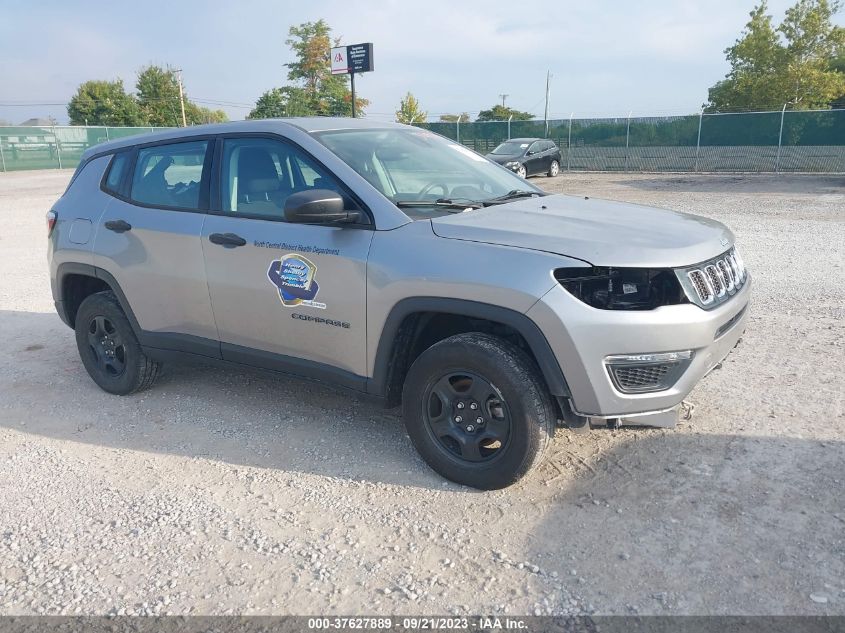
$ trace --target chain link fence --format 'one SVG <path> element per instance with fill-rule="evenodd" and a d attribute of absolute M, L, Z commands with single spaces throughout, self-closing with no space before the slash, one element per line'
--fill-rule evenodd
<path fill-rule="evenodd" d="M 598 171 L 681 172 L 777 172 L 781 171 L 839 173 L 845 172 L 845 110 L 787 111 L 652 117 L 574 118 L 545 121 L 447 122 L 424 123 L 419 126 L 446 136 L 482 153 L 487 153 L 508 138 L 532 137 L 550 138 L 562 149 L 562 169 Z"/>
<path fill-rule="evenodd" d="M 545 121 L 435 122 L 417 125 L 453 139 L 481 153 L 487 153 L 508 138 L 531 137 L 551 138 L 561 149 L 563 170 L 662 172 L 806 172 L 845 173 L 845 110 L 787 111 L 654 117 L 574 118 Z M 75 167 L 84 149 L 105 141 L 163 128 L 139 127 L 52 126 L 48 127 L 0 127 L 0 171 Z"/>
<path fill-rule="evenodd" d="M 139 127 L 62 126 L 50 126 L 48 127 L 0 127 L 0 169 L 4 172 L 9 171 L 76 167 L 83 152 L 90 147 L 109 140 L 150 132 L 167 128 Z"/>

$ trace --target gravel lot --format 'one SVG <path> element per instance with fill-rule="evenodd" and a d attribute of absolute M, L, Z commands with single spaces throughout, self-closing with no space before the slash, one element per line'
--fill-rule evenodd
<path fill-rule="evenodd" d="M 732 227 L 757 284 L 749 328 L 741 346 L 693 392 L 694 417 L 674 430 L 595 431 L 585 436 L 559 430 L 551 460 L 531 480 L 507 490 L 485 494 L 444 482 L 427 468 L 411 447 L 397 413 L 311 383 L 204 368 L 168 366 L 165 377 L 149 392 L 120 399 L 97 389 L 81 367 L 72 334 L 53 312 L 45 258 L 44 213 L 65 187 L 70 171 L 0 174 L 0 568 L 0 614 L 105 614 L 506 613 L 695 614 L 845 614 L 845 380 L 840 366 L 845 358 L 845 178 L 809 176 L 680 176 L 575 174 L 533 181 L 550 190 L 658 205 L 714 217 Z"/>

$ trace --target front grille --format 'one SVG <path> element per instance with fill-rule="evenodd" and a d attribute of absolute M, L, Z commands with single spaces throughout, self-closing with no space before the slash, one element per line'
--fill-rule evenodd
<path fill-rule="evenodd" d="M 746 282 L 747 274 L 741 258 L 734 248 L 717 257 L 694 266 L 676 271 L 683 287 L 689 299 L 701 307 L 709 309 L 726 301 L 738 291 Z"/>
<path fill-rule="evenodd" d="M 659 365 L 619 367 L 614 368 L 615 376 L 620 387 L 625 391 L 637 391 L 653 389 L 661 384 L 664 377 L 670 371 L 671 366 L 667 364 Z"/>

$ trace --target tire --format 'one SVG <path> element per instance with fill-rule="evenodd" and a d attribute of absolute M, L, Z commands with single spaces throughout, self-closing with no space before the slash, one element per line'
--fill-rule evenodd
<path fill-rule="evenodd" d="M 557 160 L 553 160 L 550 165 L 548 173 L 547 172 L 548 177 L 555 177 L 559 174 L 560 168 L 559 162 Z"/>
<path fill-rule="evenodd" d="M 519 176 L 524 179 L 526 179 L 528 175 L 527 172 L 526 168 L 524 165 L 520 165 L 515 173 Z"/>
<path fill-rule="evenodd" d="M 541 462 L 554 434 L 556 419 L 555 410 L 536 366 L 523 351 L 503 339 L 482 333 L 467 333 L 453 336 L 437 343 L 422 353 L 411 366 L 403 386 L 403 419 L 412 443 L 429 466 L 443 477 L 458 483 L 484 490 L 500 489 L 515 483 Z"/>
<path fill-rule="evenodd" d="M 92 294 L 84 299 L 76 313 L 75 322 L 76 341 L 80 357 L 88 373 L 97 385 L 106 392 L 117 395 L 126 395 L 152 387 L 160 372 L 161 364 L 145 355 L 125 314 L 115 296 L 109 291 Z"/>

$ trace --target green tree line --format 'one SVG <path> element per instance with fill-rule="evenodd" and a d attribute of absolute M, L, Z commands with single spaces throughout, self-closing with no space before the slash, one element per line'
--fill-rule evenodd
<path fill-rule="evenodd" d="M 135 86 L 137 92 L 133 94 L 126 91 L 122 80 L 89 80 L 80 85 L 68 104 L 67 110 L 71 125 L 140 126 L 151 126 L 174 127 L 183 125 L 179 92 L 179 80 L 175 69 L 149 65 L 139 71 Z M 184 94 L 185 118 L 188 125 L 226 121 L 229 117 L 221 110 L 213 110 L 194 103 Z"/>

